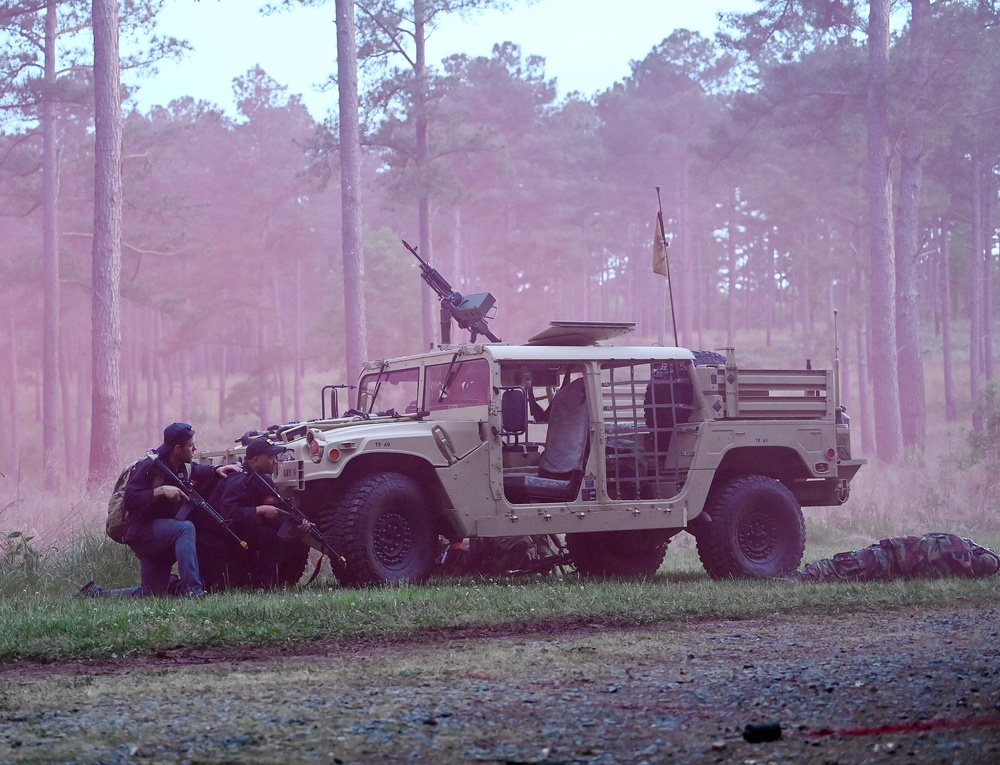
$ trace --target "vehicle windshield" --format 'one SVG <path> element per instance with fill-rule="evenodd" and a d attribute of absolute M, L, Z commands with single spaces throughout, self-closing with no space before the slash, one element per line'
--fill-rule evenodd
<path fill-rule="evenodd" d="M 489 404 L 489 364 L 484 358 L 461 362 L 429 366 L 426 371 L 425 409 L 431 411 Z"/>
<path fill-rule="evenodd" d="M 376 373 L 364 376 L 361 380 L 359 388 L 359 408 L 363 411 L 369 411 L 375 415 L 393 412 L 397 414 L 412 413 L 417 412 L 417 399 L 419 374 L 417 368 L 387 371 L 380 375 Z"/>

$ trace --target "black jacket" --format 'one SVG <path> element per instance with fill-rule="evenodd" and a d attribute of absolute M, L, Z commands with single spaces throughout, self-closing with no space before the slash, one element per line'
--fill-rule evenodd
<path fill-rule="evenodd" d="M 268 491 L 256 481 L 251 481 L 252 471 L 244 465 L 245 472 L 228 474 L 221 488 L 221 492 L 216 495 L 219 499 L 217 509 L 225 517 L 232 520 L 237 528 L 246 528 L 256 520 L 256 507 L 265 504 L 273 504 L 272 497 L 278 493 L 269 475 L 259 474 L 269 489 Z"/>
<path fill-rule="evenodd" d="M 152 534 L 151 525 L 153 520 L 162 519 L 173 519 L 181 507 L 164 496 L 153 498 L 154 489 L 165 484 L 165 477 L 152 459 L 142 460 L 133 472 L 125 489 L 124 502 L 127 513 L 124 528 L 124 537 L 127 544 L 140 544 L 151 541 Z M 190 478 L 195 488 L 203 497 L 208 495 L 214 486 L 217 475 L 213 466 L 205 464 L 192 464 Z M 185 477 L 183 472 L 179 477 Z"/>

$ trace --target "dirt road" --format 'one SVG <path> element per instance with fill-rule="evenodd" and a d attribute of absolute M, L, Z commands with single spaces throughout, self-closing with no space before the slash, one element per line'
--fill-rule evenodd
<path fill-rule="evenodd" d="M 0 762 L 155 763 L 277 762 L 690 763 L 998 763 L 1000 754 L 1000 610 L 957 607 L 941 613 L 841 614 L 745 621 L 704 620 L 635 630 L 594 623 L 547 623 L 509 629 L 432 632 L 402 641 L 330 643 L 239 651 L 180 651 L 142 659 L 90 665 L 0 665 Z M 745 725 L 774 722 L 781 725 L 781 740 L 748 744 L 741 735 Z"/>

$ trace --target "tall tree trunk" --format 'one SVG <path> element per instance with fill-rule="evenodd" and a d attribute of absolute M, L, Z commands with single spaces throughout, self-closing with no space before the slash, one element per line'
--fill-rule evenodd
<path fill-rule="evenodd" d="M 130 425 L 134 422 L 138 405 L 139 369 L 138 346 L 135 329 L 136 325 L 136 310 L 133 304 L 125 304 L 129 308 L 123 308 L 129 312 L 128 320 L 123 320 L 123 326 L 130 326 L 132 330 L 123 336 L 123 344 L 125 375 L 125 381 L 127 389 L 126 396 L 126 422 Z"/>
<path fill-rule="evenodd" d="M 302 264 L 300 259 L 296 264 L 295 301 L 295 355 L 293 365 L 294 372 L 293 383 L 293 409 L 295 421 L 302 421 L 302 380 L 304 373 L 303 363 L 304 363 L 305 324 L 303 303 Z M 350 369 L 345 370 L 348 378 L 344 381 L 350 384 Z"/>
<path fill-rule="evenodd" d="M 34 403 L 35 415 L 34 419 L 36 423 L 40 425 L 43 419 L 43 391 L 42 393 L 43 364 L 41 358 L 37 363 L 34 377 L 35 381 L 34 390 Z"/>
<path fill-rule="evenodd" d="M 764 292 L 764 302 L 765 344 L 767 348 L 771 348 L 773 343 L 773 327 L 775 315 L 775 281 L 774 274 L 776 253 L 769 244 L 767 247 L 767 261 L 765 269 L 765 274 L 766 280 Z"/>
<path fill-rule="evenodd" d="M 982 382 L 982 370 L 983 262 L 982 212 L 981 193 L 982 167 L 978 153 L 974 153 L 971 162 L 971 207 L 972 223 L 971 246 L 971 284 L 969 309 L 970 317 L 970 393 L 973 410 L 973 426 L 977 431 L 983 427 L 982 418 L 975 414 Z"/>
<path fill-rule="evenodd" d="M 290 422 L 288 407 L 288 400 L 285 371 L 284 365 L 280 363 L 274 366 L 273 371 L 277 378 L 278 400 L 280 423 L 286 423 Z"/>
<path fill-rule="evenodd" d="M 946 422 L 954 422 L 957 418 L 957 410 L 955 398 L 951 337 L 951 307 L 950 284 L 950 232 L 946 223 L 943 223 L 941 229 L 941 269 L 940 282 L 941 288 L 939 293 L 941 321 L 941 331 L 943 358 L 943 379 L 945 411 Z"/>
<path fill-rule="evenodd" d="M 846 411 L 852 411 L 853 405 L 853 390 L 849 383 L 851 377 L 852 363 L 849 350 L 850 336 L 849 332 L 844 332 L 838 339 L 838 344 L 842 343 L 841 347 L 837 350 L 840 360 L 840 404 L 844 407 Z"/>
<path fill-rule="evenodd" d="M 142 330 L 144 341 L 143 351 L 145 359 L 146 373 L 145 426 L 146 446 L 156 446 L 158 442 L 154 438 L 157 426 L 163 428 L 165 425 L 158 416 L 155 406 L 157 395 L 157 385 L 156 358 L 158 351 L 155 344 L 157 336 L 154 327 L 154 319 L 147 310 L 142 312 L 143 317 Z"/>
<path fill-rule="evenodd" d="M 75 419 L 75 443 L 80 445 L 81 449 L 77 456 L 77 464 L 74 469 L 74 479 L 77 486 L 85 482 L 80 480 L 86 475 L 87 467 L 87 456 L 82 451 L 82 445 L 88 441 L 88 426 L 90 421 L 88 403 L 90 399 L 90 387 L 88 383 L 90 369 L 78 369 L 75 374 L 77 395 L 74 407 Z"/>
<path fill-rule="evenodd" d="M 684 347 L 692 347 L 695 323 L 693 291 L 695 272 L 693 268 L 690 243 L 692 227 L 689 216 L 690 174 L 690 163 L 685 154 L 678 173 L 680 181 L 678 207 L 678 226 L 675 255 L 670 272 L 675 283 L 671 285 L 673 297 L 677 302 L 674 315 L 680 326 L 674 329 L 680 332 L 680 344 Z"/>
<path fill-rule="evenodd" d="M 252 321 L 252 335 L 254 339 L 254 357 L 251 367 L 250 377 L 255 384 L 257 409 L 256 414 L 258 422 L 258 428 L 266 428 L 270 419 L 269 408 L 270 391 L 269 380 L 265 378 L 264 372 L 268 367 L 264 358 L 264 330 L 262 322 L 255 316 Z"/>
<path fill-rule="evenodd" d="M 910 0 L 911 9 L 909 64 L 907 68 L 913 109 L 901 141 L 899 208 L 900 212 L 897 230 L 897 248 L 895 253 L 897 354 L 902 435 L 904 446 L 918 453 L 923 453 L 926 433 L 926 401 L 919 322 L 917 278 L 917 265 L 919 261 L 920 233 L 919 211 L 922 197 L 923 161 L 926 114 L 922 92 L 929 68 L 930 47 L 927 28 L 930 12 L 930 0 Z"/>
<path fill-rule="evenodd" d="M 858 395 L 859 419 L 861 427 L 861 449 L 863 455 L 875 455 L 875 426 L 872 412 L 870 392 L 870 379 L 868 359 L 868 334 L 863 323 L 856 330 Z"/>
<path fill-rule="evenodd" d="M 41 127 L 43 143 L 43 242 L 44 280 L 42 390 L 42 428 L 46 444 L 59 444 L 65 436 L 59 426 L 59 330 L 60 298 L 57 217 L 58 189 L 59 185 L 56 137 L 56 44 L 58 0 L 48 0 L 44 25 L 44 76 Z M 46 490 L 56 490 L 60 484 L 60 468 L 59 450 L 55 448 L 44 448 L 44 486 Z"/>
<path fill-rule="evenodd" d="M 354 0 L 336 0 L 341 177 L 342 236 L 346 349 L 346 376 L 351 380 L 358 373 L 367 356 L 367 337 L 364 292 L 364 257 L 362 231 L 361 160 Z"/>
<path fill-rule="evenodd" d="M 286 373 L 285 364 L 282 352 L 286 346 L 285 339 L 285 329 L 284 313 L 279 313 L 274 327 L 277 336 L 272 344 L 276 353 L 276 362 L 271 365 L 277 381 L 279 422 L 283 424 L 290 422 L 288 407 L 288 398 L 286 386 Z M 272 275 L 271 286 L 274 305 L 283 305 L 277 275 Z"/>
<path fill-rule="evenodd" d="M 813 312 L 811 298 L 812 293 L 811 278 L 811 272 L 809 266 L 809 258 L 804 258 L 801 264 L 802 270 L 802 286 L 801 296 L 802 310 L 802 325 L 805 335 L 811 339 L 814 335 L 813 316 Z M 806 251 L 805 246 L 802 251 Z"/>
<path fill-rule="evenodd" d="M 193 410 L 190 379 L 192 372 L 192 353 L 189 351 L 181 353 L 179 368 L 180 380 L 180 408 L 181 418 L 186 421 L 191 421 Z"/>
<path fill-rule="evenodd" d="M 68 340 L 72 340 L 72 327 L 68 333 L 64 329 L 60 334 L 59 362 L 58 360 L 60 401 L 62 414 L 60 431 L 63 435 L 61 442 L 63 450 L 63 463 L 64 467 L 63 476 L 71 485 L 75 485 L 79 467 L 79 446 L 76 440 L 75 423 L 72 400 L 72 373 L 67 362 L 68 355 L 66 345 Z"/>
<path fill-rule="evenodd" d="M 223 343 L 219 357 L 218 374 L 218 423 L 221 427 L 225 423 L 226 409 L 227 379 L 228 366 L 229 348 L 228 343 Z"/>
<path fill-rule="evenodd" d="M 463 292 L 467 291 L 464 275 L 467 271 L 464 261 L 466 256 L 463 248 L 462 207 L 458 203 L 453 212 L 453 256 L 450 271 L 453 279 L 452 283 L 458 290 Z M 475 274 L 473 270 L 468 270 L 469 274 Z"/>
<path fill-rule="evenodd" d="M 6 455 L 8 468 L 13 474 L 14 486 L 19 482 L 20 443 L 19 432 L 19 414 L 18 387 L 19 369 L 17 360 L 16 331 L 14 317 L 14 307 L 8 305 L 7 322 L 9 333 L 9 382 L 7 386 L 9 397 L 9 406 L 8 415 L 9 429 L 7 433 L 7 445 L 10 452 Z"/>
<path fill-rule="evenodd" d="M 901 458 L 903 449 L 896 356 L 895 299 L 894 292 L 895 276 L 892 227 L 891 159 L 887 75 L 890 37 L 889 20 L 890 0 L 870 0 L 868 96 L 867 115 L 868 143 L 867 174 L 870 256 L 871 261 L 870 304 L 874 403 L 877 456 L 882 463 L 893 464 Z"/>
<path fill-rule="evenodd" d="M 736 226 L 735 221 L 730 221 L 728 228 L 727 246 L 728 256 L 728 290 L 726 302 L 726 347 L 735 347 L 735 314 L 737 306 L 737 279 L 736 270 L 737 266 L 736 243 L 735 239 L 736 233 Z"/>
<path fill-rule="evenodd" d="M 984 234 L 983 315 L 983 357 L 982 362 L 984 379 L 988 381 L 993 379 L 994 373 L 993 340 L 992 340 L 994 316 L 993 283 L 994 260 L 992 255 L 995 235 L 993 224 L 993 214 L 996 198 L 996 190 L 991 176 L 988 193 L 983 195 L 982 229 Z"/>
<path fill-rule="evenodd" d="M 414 80 L 415 163 L 417 168 L 419 193 L 418 198 L 419 246 L 423 258 L 430 263 L 433 257 L 431 219 L 430 211 L 428 122 L 427 109 L 426 36 L 425 30 L 426 14 L 425 0 L 414 0 L 414 45 L 415 49 Z M 424 344 L 425 348 L 433 347 L 435 335 L 431 294 L 429 289 L 421 289 L 421 310 Z"/>
<path fill-rule="evenodd" d="M 151 426 L 151 431 L 155 432 L 157 427 L 162 429 L 167 425 L 165 411 L 167 394 L 166 366 L 163 362 L 163 326 L 162 312 L 156 311 L 154 318 L 154 335 L 152 345 L 152 363 L 156 386 L 155 404 L 156 410 L 155 426 Z"/>
<path fill-rule="evenodd" d="M 120 291 L 122 216 L 122 120 L 120 104 L 119 45 L 119 0 L 93 0 L 95 106 L 95 183 L 94 208 L 92 334 L 92 406 L 91 441 L 88 486 L 96 486 L 113 477 L 119 468 L 121 315 Z"/>
<path fill-rule="evenodd" d="M 835 314 L 834 318 L 837 341 L 843 340 L 843 347 L 839 353 L 841 360 L 841 380 L 846 382 L 850 380 L 851 361 L 848 349 L 850 339 L 848 330 L 842 333 Z M 834 308 L 846 317 L 855 314 L 851 308 L 851 288 L 850 278 L 838 284 L 838 305 Z M 852 387 L 848 384 L 842 384 L 840 391 L 840 402 L 849 412 L 853 406 Z"/>

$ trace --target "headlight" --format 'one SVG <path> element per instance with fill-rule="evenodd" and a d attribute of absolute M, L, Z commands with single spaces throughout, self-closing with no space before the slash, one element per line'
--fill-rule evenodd
<path fill-rule="evenodd" d="M 311 461 L 318 464 L 322 459 L 324 448 L 318 439 L 315 432 L 311 430 L 306 434 L 307 449 Z"/>

